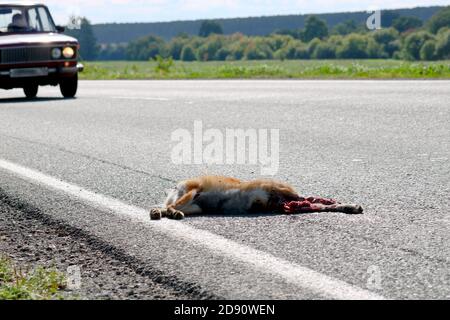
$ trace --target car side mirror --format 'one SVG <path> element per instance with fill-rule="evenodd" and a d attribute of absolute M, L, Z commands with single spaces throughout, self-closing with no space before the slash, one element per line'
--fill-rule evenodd
<path fill-rule="evenodd" d="M 56 29 L 58 33 L 62 33 L 65 32 L 65 27 L 61 26 L 56 26 Z"/>

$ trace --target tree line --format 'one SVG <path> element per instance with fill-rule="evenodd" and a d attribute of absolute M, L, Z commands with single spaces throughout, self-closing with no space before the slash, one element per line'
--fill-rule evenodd
<path fill-rule="evenodd" d="M 182 31 L 192 36 L 197 35 L 203 20 L 190 20 L 188 21 L 154 22 L 144 23 L 111 23 L 97 24 L 93 25 L 95 35 L 101 44 L 122 43 L 126 43 L 151 34 L 161 37 L 168 42 Z M 290 15 L 284 15 L 253 17 L 227 18 L 215 20 L 222 26 L 224 34 L 230 35 L 236 33 L 240 33 L 250 36 L 265 36 L 271 34 L 277 29 L 294 30 L 304 28 L 306 19 L 309 16 L 305 14 L 292 14 Z M 382 11 L 382 26 L 386 28 L 391 26 L 392 20 L 400 16 L 413 16 L 418 18 L 423 21 L 428 21 L 443 6 L 432 6 L 428 7 L 423 7 L 396 9 Z M 316 16 L 325 21 L 330 29 L 342 22 L 348 20 L 353 20 L 357 25 L 364 24 L 368 16 L 367 12 L 363 11 L 357 12 L 345 12 L 317 14 Z M 153 19 L 157 19 L 156 15 Z"/>
<path fill-rule="evenodd" d="M 85 52 L 89 52 L 89 59 L 110 60 L 151 60 L 158 56 L 183 61 L 232 61 L 236 60 L 289 59 L 384 59 L 388 58 L 412 60 L 450 59 L 450 7 L 445 7 L 439 11 L 425 23 L 417 17 L 399 16 L 384 16 L 384 24 L 390 27 L 370 32 L 364 25 L 351 20 L 343 21 L 330 29 L 325 21 L 314 15 L 307 17 L 304 28 L 277 30 L 268 36 L 249 36 L 239 33 L 224 35 L 220 23 L 213 21 L 205 21 L 201 25 L 197 36 L 180 34 L 168 41 L 154 35 L 145 36 L 125 44 L 110 44 L 99 47 L 92 42 L 92 37 L 83 36 L 89 40 L 87 48 L 82 44 L 82 55 L 87 59 Z M 88 24 L 84 28 L 89 28 L 88 20 L 83 21 Z"/>

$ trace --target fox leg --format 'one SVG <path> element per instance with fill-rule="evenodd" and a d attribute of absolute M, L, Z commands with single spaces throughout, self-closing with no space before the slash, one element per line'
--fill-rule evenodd
<path fill-rule="evenodd" d="M 150 210 L 150 216 L 151 220 L 159 220 L 164 217 L 168 217 L 168 209 L 166 208 L 154 208 Z"/>
<path fill-rule="evenodd" d="M 160 220 L 163 216 L 163 209 L 156 208 L 152 208 L 150 211 L 150 219 L 153 220 Z"/>
<path fill-rule="evenodd" d="M 360 205 L 348 204 L 336 204 L 332 205 L 317 205 L 312 207 L 314 211 L 312 212 L 339 212 L 347 214 L 361 214 L 363 213 L 363 209 Z"/>
<path fill-rule="evenodd" d="M 187 215 L 199 214 L 202 213 L 202 209 L 196 204 L 192 202 L 198 194 L 199 196 L 199 190 L 194 189 L 183 195 L 181 198 L 180 198 L 173 204 L 169 204 L 166 209 L 166 217 L 170 219 L 181 220 Z"/>
<path fill-rule="evenodd" d="M 185 217 L 184 213 L 170 206 L 164 209 L 156 208 L 151 209 L 150 212 L 150 216 L 151 220 L 160 220 L 164 217 L 171 219 L 177 220 L 181 220 Z"/>
<path fill-rule="evenodd" d="M 170 206 L 166 208 L 165 213 L 166 213 L 165 216 L 166 217 L 169 219 L 177 220 L 181 220 L 184 219 L 185 215 L 182 211 L 176 209 L 172 206 Z"/>
<path fill-rule="evenodd" d="M 363 208 L 359 205 L 335 203 L 337 204 L 328 204 L 300 202 L 298 205 L 284 204 L 284 212 L 287 214 L 292 214 L 322 212 L 339 212 L 347 214 L 363 214 Z"/>

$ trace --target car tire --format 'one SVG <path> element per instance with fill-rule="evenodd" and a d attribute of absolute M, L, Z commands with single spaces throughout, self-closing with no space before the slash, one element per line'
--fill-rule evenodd
<path fill-rule="evenodd" d="M 72 98 L 76 96 L 78 85 L 78 74 L 74 75 L 74 76 L 62 79 L 60 82 L 60 90 L 64 98 Z"/>
<path fill-rule="evenodd" d="M 32 99 L 36 98 L 38 92 L 39 86 L 37 85 L 31 84 L 33 85 L 28 85 L 23 88 L 24 93 L 27 99 Z"/>

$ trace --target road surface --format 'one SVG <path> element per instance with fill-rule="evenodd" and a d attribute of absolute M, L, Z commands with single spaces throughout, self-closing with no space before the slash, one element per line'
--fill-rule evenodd
<path fill-rule="evenodd" d="M 0 91 L 0 215 L 12 210 L 73 230 L 71 241 L 88 242 L 92 250 L 101 252 L 101 259 L 116 258 L 133 272 L 170 292 L 169 297 L 244 299 L 372 299 L 450 299 L 450 108 L 450 81 L 96 81 L 82 81 L 77 99 L 61 100 L 57 88 L 42 88 L 36 101 L 25 101 L 20 91 Z M 199 216 L 180 221 L 148 221 L 147 210 L 163 201 L 165 193 L 179 180 L 203 174 L 231 175 L 244 179 L 261 178 L 260 165 L 239 165 L 175 164 L 171 157 L 174 144 L 170 135 L 181 128 L 193 133 L 195 121 L 202 121 L 203 130 L 216 129 L 225 134 L 227 129 L 279 129 L 279 167 L 274 177 L 292 184 L 303 194 L 337 198 L 341 201 L 362 204 L 366 214 L 355 216 L 333 213 L 286 216 L 257 215 L 253 216 Z M 78 257 L 68 256 L 66 264 L 78 264 Z"/>

